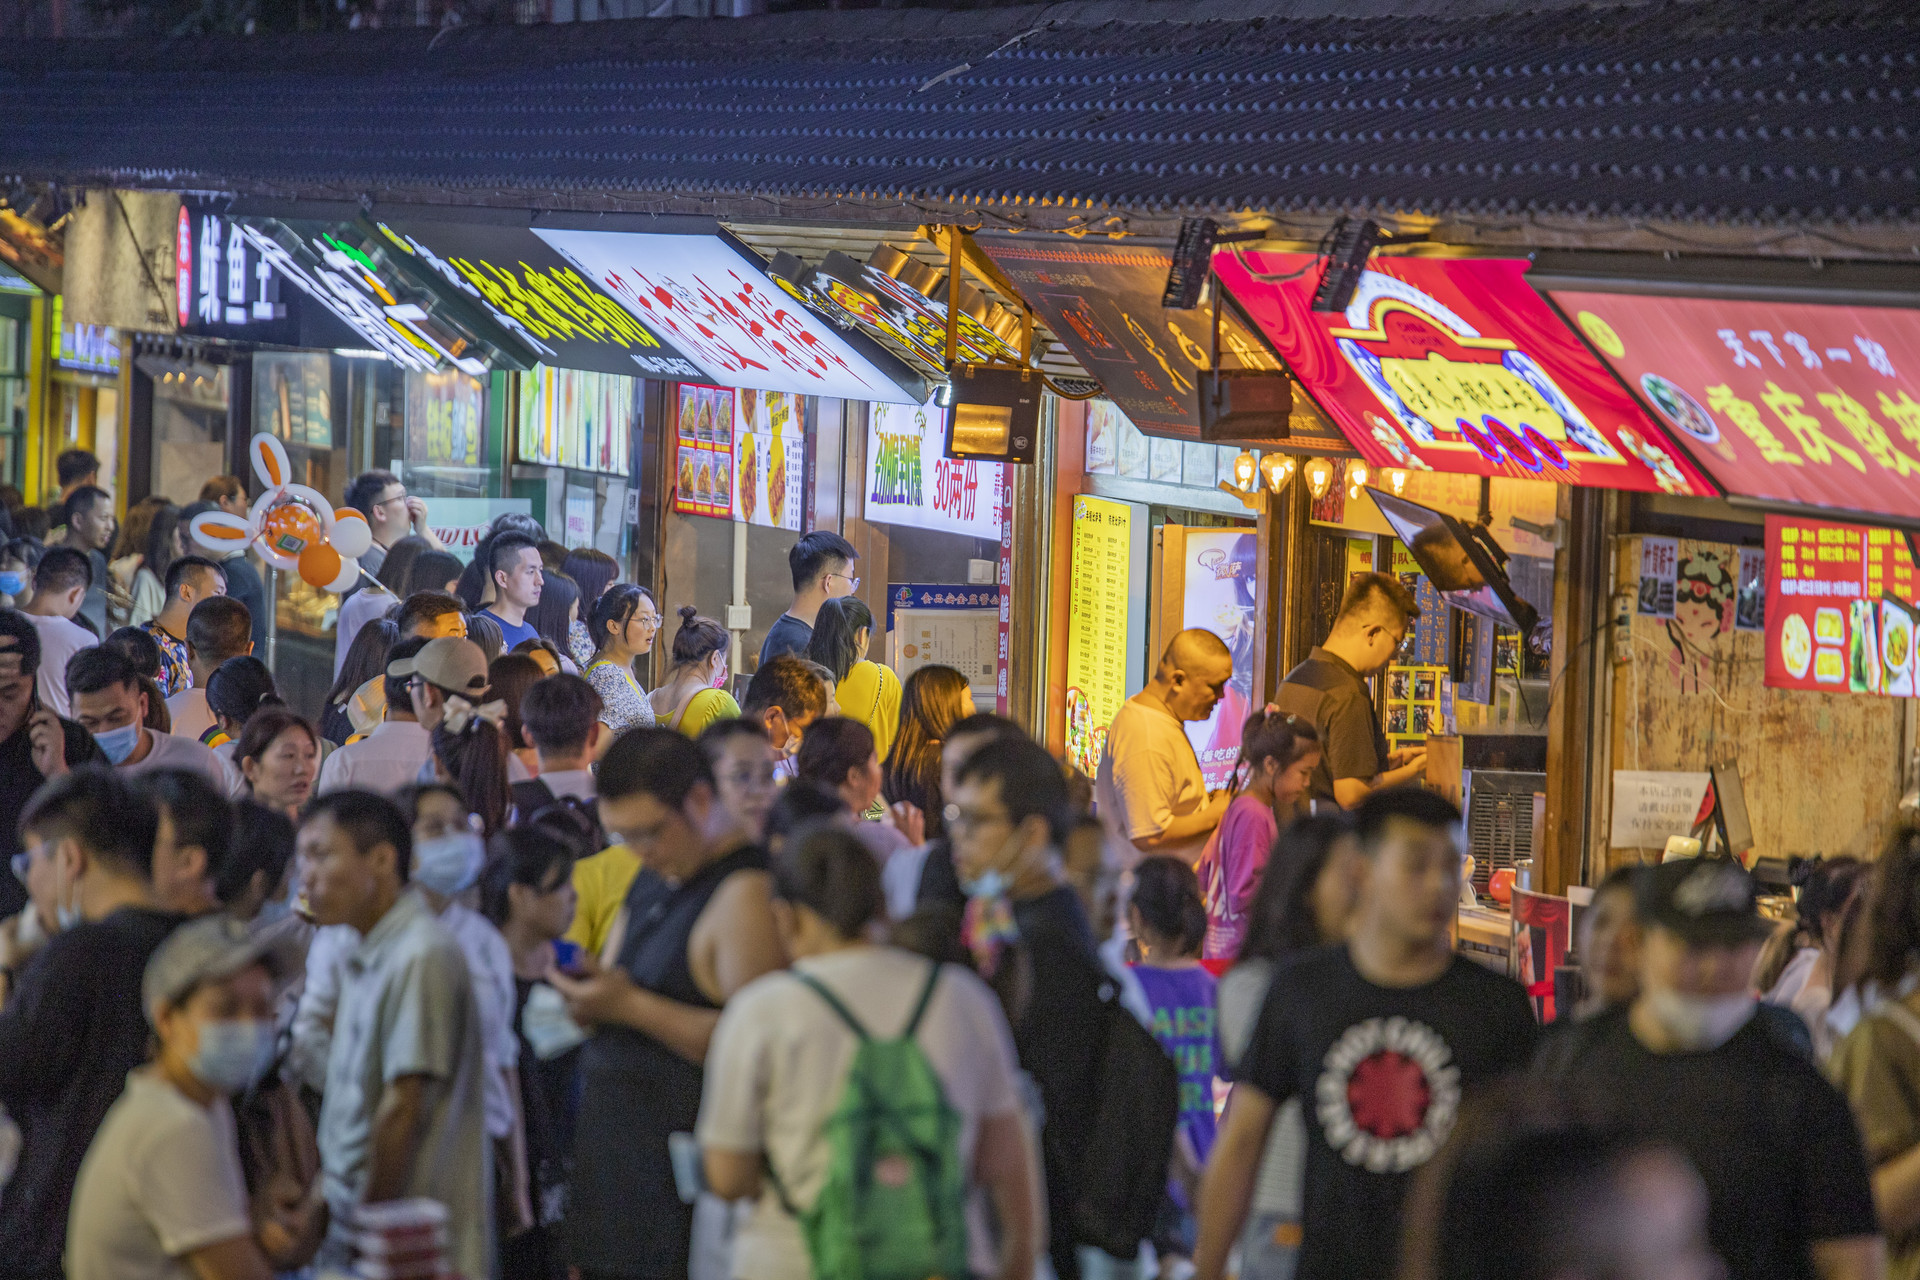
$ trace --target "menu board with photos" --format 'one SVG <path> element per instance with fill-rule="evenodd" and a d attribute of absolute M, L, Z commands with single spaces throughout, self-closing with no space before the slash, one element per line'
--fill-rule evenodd
<path fill-rule="evenodd" d="M 1766 518 L 1765 686 L 1775 688 L 1906 697 L 1916 694 L 1915 652 L 1916 568 L 1907 535 L 1895 530 L 1772 515 Z M 1680 582 L 1678 608 L 1688 607 L 1689 583 Z"/>
<path fill-rule="evenodd" d="M 736 394 L 737 411 L 735 418 L 737 472 L 734 485 L 732 518 L 746 523 L 798 531 L 803 523 L 805 445 L 801 397 L 784 392 L 741 389 Z"/>
<path fill-rule="evenodd" d="M 638 378 L 540 365 L 520 376 L 516 457 L 522 462 L 623 475 L 630 471 L 631 435 L 637 411 Z"/>
<path fill-rule="evenodd" d="M 733 515 L 735 408 L 734 392 L 727 388 L 680 384 L 677 420 L 677 452 L 673 510 L 682 513 L 728 518 Z"/>
<path fill-rule="evenodd" d="M 407 371 L 405 377 L 406 410 L 405 425 L 407 461 L 412 464 L 477 468 L 485 464 L 486 383 L 452 369 L 432 372 Z"/>
<path fill-rule="evenodd" d="M 1135 505 L 1082 495 L 1073 498 L 1071 551 L 1072 577 L 1066 682 L 1066 742 L 1068 762 L 1089 778 L 1096 774 L 1113 718 L 1128 695 L 1131 620 L 1133 525 L 1137 516 Z"/>

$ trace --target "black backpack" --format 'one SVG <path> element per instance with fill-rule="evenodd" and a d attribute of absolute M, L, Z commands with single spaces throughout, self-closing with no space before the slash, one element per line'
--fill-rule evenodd
<path fill-rule="evenodd" d="M 600 821 L 596 802 L 571 795 L 556 797 L 546 783 L 537 778 L 512 783 L 510 790 L 516 814 L 516 825 L 539 827 L 573 847 L 580 858 L 590 856 L 607 847 L 609 842 Z"/>
<path fill-rule="evenodd" d="M 1119 1258 L 1134 1258 L 1143 1239 L 1150 1238 L 1166 1188 L 1179 1114 L 1179 1078 L 1175 1062 L 1149 1031 L 1121 1005 L 1116 987 L 1110 982 L 1102 985 L 1103 1041 L 1095 1082 L 1098 1093 L 1092 1134 L 1083 1158 L 1080 1197 L 1072 1209 L 1074 1238 Z"/>

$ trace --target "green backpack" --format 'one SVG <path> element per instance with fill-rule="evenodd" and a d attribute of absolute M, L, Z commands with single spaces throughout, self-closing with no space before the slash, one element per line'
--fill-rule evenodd
<path fill-rule="evenodd" d="M 832 992 L 804 972 L 793 975 L 815 991 L 852 1031 L 859 1043 L 839 1105 L 826 1122 L 825 1134 L 831 1150 L 826 1182 L 812 1208 L 804 1212 L 795 1209 L 776 1176 L 771 1179 L 785 1209 L 798 1219 L 808 1246 L 814 1280 L 964 1280 L 968 1273 L 967 1186 L 959 1151 L 961 1120 L 914 1036 L 940 976 L 937 963 L 901 1036 L 876 1041 Z"/>

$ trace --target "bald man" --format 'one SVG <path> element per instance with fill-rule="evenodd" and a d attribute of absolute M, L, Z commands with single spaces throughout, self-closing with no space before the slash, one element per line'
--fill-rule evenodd
<path fill-rule="evenodd" d="M 1218 825 L 1230 799 L 1225 790 L 1210 796 L 1195 752 L 1183 723 L 1208 719 L 1233 675 L 1232 657 L 1225 643 L 1213 632 L 1191 628 L 1176 636 L 1159 662 L 1152 680 L 1116 713 L 1096 777 L 1096 793 L 1100 814 L 1110 836 L 1110 848 L 1123 857 L 1128 871 L 1141 856 L 1172 855 L 1191 863 L 1198 859 L 1210 834 Z"/>
<path fill-rule="evenodd" d="M 1353 578 L 1328 638 L 1285 678 L 1272 705 L 1314 724 L 1323 746 L 1321 761 L 1312 774 L 1308 793 L 1313 800 L 1333 802 L 1346 809 L 1355 808 L 1374 790 L 1414 781 L 1424 773 L 1425 749 L 1407 747 L 1389 754 L 1381 720 L 1365 681 L 1390 664 L 1420 612 L 1410 591 L 1392 575 L 1372 573 Z"/>

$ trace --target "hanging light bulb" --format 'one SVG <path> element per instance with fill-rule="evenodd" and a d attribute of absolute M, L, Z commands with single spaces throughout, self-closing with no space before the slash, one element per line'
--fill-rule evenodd
<path fill-rule="evenodd" d="M 1291 456 L 1283 453 L 1271 452 L 1262 456 L 1259 463 L 1259 469 L 1270 491 L 1276 494 L 1281 493 L 1295 471 L 1295 462 Z"/>
<path fill-rule="evenodd" d="M 1316 500 L 1325 497 L 1331 488 L 1334 472 L 1333 464 L 1326 459 L 1317 457 L 1309 460 L 1304 466 L 1304 474 L 1310 493 Z"/>
<path fill-rule="evenodd" d="M 1244 449 L 1236 457 L 1233 464 L 1233 472 L 1237 486 L 1244 492 L 1251 492 L 1255 484 L 1257 463 L 1252 452 Z"/>
<path fill-rule="evenodd" d="M 1363 462 L 1356 460 L 1348 463 L 1347 476 L 1348 487 L 1347 493 L 1349 500 L 1358 500 L 1369 479 L 1369 471 Z"/>
<path fill-rule="evenodd" d="M 1408 477 L 1408 472 L 1404 469 L 1392 469 L 1387 472 L 1387 478 L 1393 491 L 1397 495 L 1403 493 Z"/>

